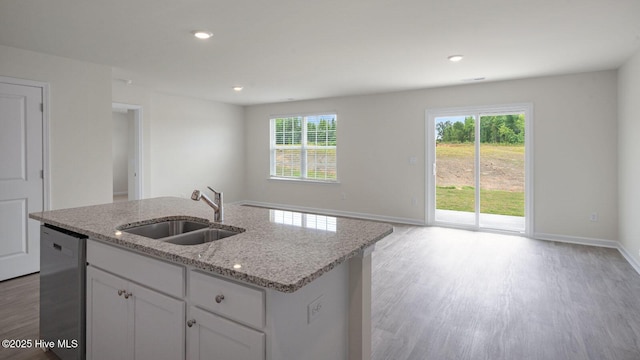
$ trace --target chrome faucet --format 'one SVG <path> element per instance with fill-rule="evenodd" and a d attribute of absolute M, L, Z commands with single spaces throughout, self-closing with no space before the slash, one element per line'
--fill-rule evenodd
<path fill-rule="evenodd" d="M 219 222 L 223 221 L 223 192 L 218 192 L 214 190 L 208 186 L 208 189 L 213 192 L 214 196 L 213 200 L 199 190 L 194 190 L 191 196 L 191 200 L 197 201 L 201 200 L 201 199 L 214 209 L 214 221 Z"/>

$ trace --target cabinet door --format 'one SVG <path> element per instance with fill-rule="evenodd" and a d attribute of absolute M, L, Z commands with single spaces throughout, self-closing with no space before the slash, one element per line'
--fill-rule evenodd
<path fill-rule="evenodd" d="M 132 344 L 130 340 L 132 336 L 128 310 L 128 305 L 123 292 L 127 286 L 127 281 L 89 266 L 87 270 L 87 290 L 86 307 L 87 315 L 86 344 L 87 358 L 94 360 L 113 360 L 132 359 Z"/>
<path fill-rule="evenodd" d="M 265 360 L 265 334 L 236 323 L 217 316 L 195 307 L 190 307 L 190 314 L 189 319 L 195 320 L 195 324 L 188 329 L 189 355 L 189 360 L 207 360 L 211 359 L 220 360 Z"/>
<path fill-rule="evenodd" d="M 180 360 L 185 358 L 185 303 L 181 301 L 159 293 L 139 285 L 131 284 L 129 288 L 132 295 L 127 299 L 134 303 L 134 317 L 135 359 L 174 360 Z"/>

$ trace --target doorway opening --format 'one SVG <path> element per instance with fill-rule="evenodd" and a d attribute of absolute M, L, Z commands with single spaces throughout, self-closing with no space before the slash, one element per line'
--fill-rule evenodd
<path fill-rule="evenodd" d="M 431 224 L 466 228 L 504 231 L 531 234 L 532 230 L 533 199 L 531 183 L 532 173 L 532 104 L 515 104 L 469 108 L 427 110 L 427 197 L 427 223 Z"/>
<path fill-rule="evenodd" d="M 124 104 L 120 103 L 112 103 L 112 109 L 113 131 L 112 141 L 113 163 L 113 202 L 143 199 L 142 155 L 142 107 L 137 105 Z"/>

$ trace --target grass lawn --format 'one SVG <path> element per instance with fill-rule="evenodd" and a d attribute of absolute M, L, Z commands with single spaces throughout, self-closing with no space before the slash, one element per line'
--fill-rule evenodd
<path fill-rule="evenodd" d="M 497 190 L 481 190 L 480 195 L 480 213 L 495 214 L 517 216 L 524 216 L 524 192 L 513 192 Z M 462 187 L 448 186 L 438 186 L 436 189 L 436 209 L 475 212 L 475 206 L 474 201 L 475 191 L 474 187 L 466 186 Z"/>
<path fill-rule="evenodd" d="M 523 144 L 505 144 L 485 143 L 481 143 L 480 147 L 483 154 L 492 155 L 512 156 L 509 154 L 524 154 L 525 149 Z M 445 156 L 461 156 L 463 157 L 472 156 L 475 150 L 475 145 L 472 143 L 438 143 L 436 150 L 439 150 L 439 153 Z"/>
<path fill-rule="evenodd" d="M 524 216 L 524 166 L 525 158 L 524 145 L 488 144 L 483 142 L 480 146 L 481 167 L 480 172 L 481 176 L 480 209 L 481 213 L 519 216 Z M 462 144 L 437 144 L 436 149 L 436 157 L 438 165 L 438 174 L 436 190 L 436 209 L 474 212 L 474 182 L 474 156 L 475 148 L 472 142 Z"/>

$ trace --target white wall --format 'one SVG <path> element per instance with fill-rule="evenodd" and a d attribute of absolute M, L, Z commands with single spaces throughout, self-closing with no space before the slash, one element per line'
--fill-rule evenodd
<path fill-rule="evenodd" d="M 111 96 L 112 102 L 133 105 L 137 105 L 142 107 L 142 122 L 141 126 L 142 136 L 142 152 L 141 156 L 142 186 L 143 198 L 150 198 L 151 177 L 149 176 L 151 168 L 151 149 L 150 145 L 151 141 L 150 136 L 151 117 L 153 113 L 151 106 L 151 97 L 153 92 L 143 87 L 137 86 L 128 86 L 119 80 L 114 80 L 112 84 L 112 92 Z"/>
<path fill-rule="evenodd" d="M 637 117 L 630 109 L 638 94 L 638 55 L 620 70 L 620 103 L 617 102 L 618 80 L 616 71 L 610 71 L 420 90 L 377 95 L 346 97 L 243 107 L 156 93 L 149 90 L 112 82 L 110 67 L 0 46 L 0 75 L 46 82 L 51 85 L 51 204 L 53 209 L 110 202 L 112 194 L 112 140 L 111 101 L 143 105 L 145 197 L 168 195 L 188 196 L 191 190 L 209 185 L 224 191 L 228 202 L 243 199 L 272 203 L 279 203 L 393 217 L 411 221 L 424 221 L 424 200 L 425 110 L 430 108 L 527 102 L 534 102 L 536 233 L 607 239 L 618 239 L 618 177 L 617 156 L 620 156 L 620 185 L 621 240 L 634 253 L 640 245 L 633 215 L 638 209 L 628 200 L 638 196 L 631 184 L 640 177 L 632 156 L 638 152 L 636 142 L 628 137 L 637 132 Z M 315 184 L 269 181 L 269 115 L 317 111 L 337 111 L 339 120 L 338 147 L 339 184 Z M 589 213 L 599 211 L 600 219 L 595 223 L 589 221 Z M 410 155 L 418 158 L 418 165 L 408 165 Z M 410 204 L 414 196 L 421 200 L 417 207 Z M 616 130 L 618 109 L 620 113 L 620 132 Z M 620 147 L 615 146 L 619 135 Z"/>
<path fill-rule="evenodd" d="M 113 124 L 112 150 L 113 174 L 113 194 L 124 194 L 128 193 L 128 174 L 129 130 L 130 122 L 127 112 L 112 112 Z"/>
<path fill-rule="evenodd" d="M 112 149 L 112 102 L 143 105 L 143 164 L 145 197 L 168 195 L 188 196 L 194 188 L 204 188 L 207 184 L 225 191 L 226 201 L 242 199 L 244 167 L 243 108 L 214 102 L 163 95 L 135 86 L 127 86 L 111 79 L 112 69 L 108 67 L 4 46 L 0 46 L 0 75 L 50 83 L 50 108 L 51 208 L 56 209 L 112 202 L 113 184 Z"/>
<path fill-rule="evenodd" d="M 112 192 L 111 133 L 112 129 L 111 112 L 111 69 L 108 67 L 4 46 L 0 46 L 0 75 L 4 76 L 38 81 L 50 84 L 50 150 L 51 209 L 55 209 L 111 202 Z"/>
<path fill-rule="evenodd" d="M 209 101 L 163 94 L 135 85 L 129 87 L 118 81 L 113 82 L 113 101 L 123 103 L 143 106 L 143 139 L 144 189 L 145 197 L 172 196 L 189 197 L 194 189 L 206 190 L 207 185 L 225 193 L 225 201 L 229 202 L 243 199 L 244 183 L 244 111 L 242 107 Z"/>
<path fill-rule="evenodd" d="M 618 149 L 619 223 L 619 240 L 629 255 L 633 257 L 636 261 L 640 261 L 638 254 L 640 247 L 640 145 L 639 137 L 640 133 L 640 115 L 638 108 L 640 97 L 640 50 L 618 70 L 618 104 L 619 108 Z"/>
<path fill-rule="evenodd" d="M 225 201 L 236 201 L 243 198 L 244 182 L 244 134 L 243 107 L 208 101 L 161 94 L 153 94 L 151 103 L 153 114 L 151 125 L 151 187 L 150 197 L 171 195 L 189 197 L 194 189 L 206 190 L 207 184 L 218 191 L 224 191 Z"/>
<path fill-rule="evenodd" d="M 369 214 L 422 222 L 425 218 L 425 109 L 434 108 L 530 102 L 534 103 L 535 233 L 612 240 L 617 239 L 617 135 L 616 70 L 590 73 L 449 87 L 374 95 L 346 97 L 252 106 L 245 109 L 246 175 L 246 199 L 259 202 L 283 204 Z M 291 114 L 335 110 L 338 115 L 338 170 L 339 184 L 298 183 L 269 180 L 269 116 L 276 114 Z M 595 211 L 599 213 L 599 222 L 589 222 L 589 214 Z M 409 165 L 410 156 L 418 157 L 418 165 Z M 421 200 L 417 206 L 410 205 L 413 196 Z"/>

